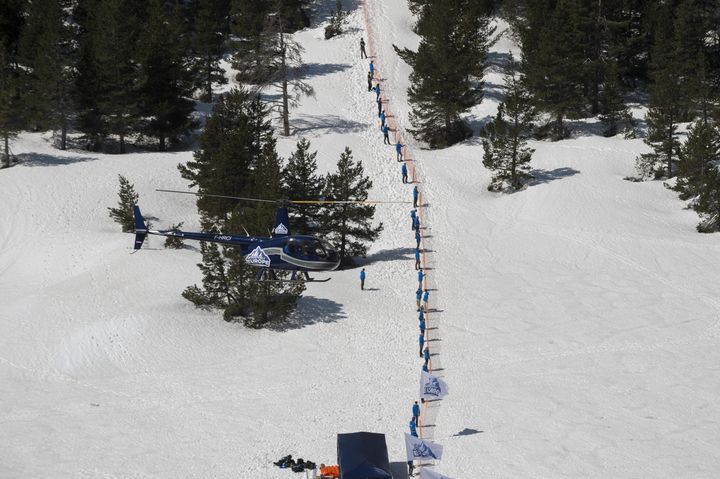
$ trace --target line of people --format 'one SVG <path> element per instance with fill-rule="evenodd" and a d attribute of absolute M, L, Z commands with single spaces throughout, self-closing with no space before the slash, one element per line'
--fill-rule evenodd
<path fill-rule="evenodd" d="M 429 312 L 429 291 L 425 285 L 427 278 L 423 265 L 421 250 L 422 235 L 421 233 L 420 216 L 418 212 L 420 194 L 417 185 L 414 185 L 412 190 L 413 202 L 413 208 L 410 212 L 411 220 L 411 228 L 414 233 L 416 244 L 414 255 L 418 281 L 418 287 L 416 293 L 416 304 L 417 308 L 419 333 L 418 337 L 419 357 L 423 359 L 422 370 L 429 373 L 430 366 L 430 349 L 427 337 L 427 331 L 426 318 Z M 380 79 L 373 85 L 375 78 L 375 62 L 371 59 L 367 79 L 368 92 L 374 92 L 381 131 L 383 135 L 383 144 L 392 145 L 389 136 L 390 129 L 387 120 L 386 112 L 384 108 L 380 83 Z M 401 163 L 401 175 L 403 184 L 415 183 L 409 179 L 407 160 L 404 155 L 403 146 L 398 136 L 395 146 L 396 160 Z M 416 400 L 411 409 L 412 414 L 409 424 L 410 435 L 418 438 L 418 428 L 421 427 L 420 420 L 421 407 Z M 367 58 L 364 39 L 361 39 L 360 45 L 361 51 L 361 58 Z M 413 462 L 409 460 L 408 464 L 410 476 L 413 471 Z M 364 270 L 361 274 L 361 281 L 364 281 Z"/>

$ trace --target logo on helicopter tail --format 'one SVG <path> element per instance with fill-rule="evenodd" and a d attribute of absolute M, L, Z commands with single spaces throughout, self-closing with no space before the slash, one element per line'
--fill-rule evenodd
<path fill-rule="evenodd" d="M 274 234 L 279 235 L 286 235 L 288 234 L 288 230 L 286 226 L 282 223 L 280 223 L 273 231 Z"/>
<path fill-rule="evenodd" d="M 420 444 L 415 444 L 413 448 L 413 456 L 416 458 L 430 458 L 437 459 L 437 457 L 434 453 L 430 447 L 423 442 L 418 443 Z"/>
<path fill-rule="evenodd" d="M 246 263 L 253 266 L 270 267 L 271 261 L 269 257 L 263 250 L 259 245 L 252 252 L 248 254 L 245 258 Z"/>

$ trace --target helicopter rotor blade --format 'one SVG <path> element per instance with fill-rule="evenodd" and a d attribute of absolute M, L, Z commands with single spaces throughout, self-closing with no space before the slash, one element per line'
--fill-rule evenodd
<path fill-rule="evenodd" d="M 231 199 L 243 201 L 248 201 L 281 204 L 284 202 L 297 205 L 321 204 L 409 204 L 413 202 L 409 201 L 375 200 L 295 200 L 274 200 L 222 195 L 209 194 L 186 191 L 160 189 L 156 189 L 156 191 L 161 192 L 184 194 L 199 196 Z"/>
<path fill-rule="evenodd" d="M 262 199 L 241 197 L 222 195 L 208 194 L 185 191 L 173 190 L 160 189 L 156 189 L 156 191 L 161 192 L 175 193 L 182 194 L 187 194 L 197 196 L 211 197 L 220 198 L 259 202 L 272 203 L 276 204 L 280 201 L 274 200 Z"/>

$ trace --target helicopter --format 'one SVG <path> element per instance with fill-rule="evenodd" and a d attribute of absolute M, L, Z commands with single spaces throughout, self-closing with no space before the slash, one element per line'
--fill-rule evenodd
<path fill-rule="evenodd" d="M 138 205 L 133 206 L 135 229 L 134 251 L 140 250 L 148 235 L 155 235 L 224 244 L 239 248 L 247 264 L 258 269 L 255 280 L 262 281 L 295 282 L 328 282 L 331 278 L 320 279 L 310 278 L 309 273 L 336 270 L 340 264 L 340 256 L 336 249 L 326 240 L 311 236 L 290 234 L 288 205 L 319 204 L 342 204 L 359 203 L 366 204 L 389 203 L 411 203 L 406 201 L 298 200 L 271 200 L 206 194 L 183 191 L 157 189 L 156 191 L 249 201 L 269 202 L 280 204 L 276 209 L 275 221 L 269 237 L 233 234 L 204 232 L 189 232 L 178 230 L 153 230 L 149 229 Z M 292 272 L 290 279 L 280 279 L 275 275 L 275 270 Z"/>

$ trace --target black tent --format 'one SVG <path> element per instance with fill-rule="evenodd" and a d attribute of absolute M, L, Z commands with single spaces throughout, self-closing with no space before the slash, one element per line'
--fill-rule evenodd
<path fill-rule="evenodd" d="M 364 432 L 337 434 L 338 461 L 340 472 L 340 479 L 392 479 L 389 462 L 387 448 L 384 434 Z"/>

